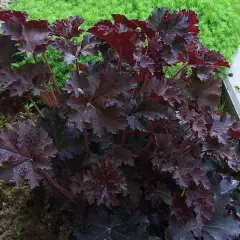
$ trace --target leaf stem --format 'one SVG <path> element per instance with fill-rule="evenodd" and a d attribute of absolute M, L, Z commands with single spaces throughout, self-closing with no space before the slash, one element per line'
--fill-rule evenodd
<path fill-rule="evenodd" d="M 185 138 L 184 139 L 180 145 L 180 150 L 181 150 L 185 147 L 187 146 L 184 146 L 184 144 L 186 141 L 191 139 L 196 133 L 194 132 L 189 136 L 188 136 Z"/>
<path fill-rule="evenodd" d="M 178 69 L 178 70 L 173 77 L 173 80 L 175 80 L 179 73 L 183 70 L 188 66 L 188 63 L 185 63 L 182 67 Z"/>
<path fill-rule="evenodd" d="M 142 86 L 139 91 L 139 95 L 144 94 L 145 89 L 146 89 L 149 84 L 149 77 L 150 76 L 146 75 L 144 80 Z"/>
<path fill-rule="evenodd" d="M 54 103 L 54 105 L 57 105 L 55 103 L 57 103 L 57 97 L 55 95 L 53 90 L 52 89 L 50 84 L 48 83 L 45 84 L 47 85 L 49 90 L 50 90 L 50 96 L 51 96 Z"/>
<path fill-rule="evenodd" d="M 77 73 L 79 73 L 79 69 L 78 62 L 76 59 L 75 63 L 76 65 L 76 69 Z"/>
<path fill-rule="evenodd" d="M 46 86 L 43 85 L 43 87 L 45 91 L 46 92 L 41 92 L 45 95 L 42 95 L 41 97 L 47 104 L 47 105 L 52 107 L 53 105 L 54 107 L 54 102 L 53 104 L 52 99 L 46 87 Z M 43 97 L 44 96 L 46 97 Z"/>
<path fill-rule="evenodd" d="M 33 122 L 36 127 L 37 127 L 37 122 L 36 121 L 31 114 L 26 106 L 24 106 L 24 109 L 25 111 L 29 117 Z"/>
<path fill-rule="evenodd" d="M 58 190 L 69 200 L 73 203 L 76 204 L 76 203 L 73 198 L 72 193 L 65 189 L 61 186 L 48 174 L 46 170 L 39 168 L 38 167 L 38 171 L 47 179 L 49 183 L 51 183 L 53 187 L 54 187 Z"/>
<path fill-rule="evenodd" d="M 29 100 L 30 100 L 34 107 L 40 115 L 42 117 L 44 117 L 43 113 L 41 111 L 35 103 L 30 96 L 28 96 Z"/>
<path fill-rule="evenodd" d="M 168 70 L 168 66 L 167 65 L 164 73 L 166 75 Z"/>
<path fill-rule="evenodd" d="M 42 56 L 43 56 L 45 62 L 51 74 L 51 78 L 58 93 L 59 95 L 61 93 L 59 88 L 54 74 L 53 73 L 48 61 L 46 54 L 46 52 L 43 52 Z"/>
<path fill-rule="evenodd" d="M 151 141 L 149 141 L 150 137 L 149 138 L 147 144 L 144 146 L 143 151 L 144 152 L 146 152 L 150 145 L 151 145 Z"/>
<path fill-rule="evenodd" d="M 127 133 L 127 129 L 126 129 L 122 131 L 121 144 L 122 147 L 124 147 L 126 139 Z"/>
<path fill-rule="evenodd" d="M 135 99 L 136 98 L 138 85 L 134 88 L 132 97 Z"/>
<path fill-rule="evenodd" d="M 184 187 L 184 188 L 181 194 L 182 197 L 186 195 L 187 193 L 187 189 L 188 191 L 187 187 Z"/>
<path fill-rule="evenodd" d="M 183 136 L 186 132 L 187 134 L 188 130 L 192 127 L 190 125 L 187 129 L 182 132 L 180 136 Z"/>
<path fill-rule="evenodd" d="M 71 75 L 72 71 L 72 64 L 69 64 L 68 67 L 69 72 Z"/>
<path fill-rule="evenodd" d="M 90 149 L 89 148 L 88 135 L 88 134 L 85 128 L 83 130 L 84 141 L 85 147 L 86 152 L 89 152 Z"/>
<path fill-rule="evenodd" d="M 117 72 L 120 73 L 121 69 L 122 60 L 119 58 L 118 63 Z"/>
<path fill-rule="evenodd" d="M 37 63 L 37 59 L 35 54 L 33 54 L 33 56 L 35 63 Z"/>

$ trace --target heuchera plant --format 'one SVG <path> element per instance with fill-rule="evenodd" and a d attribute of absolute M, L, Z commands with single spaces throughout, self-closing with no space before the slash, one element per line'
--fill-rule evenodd
<path fill-rule="evenodd" d="M 42 20 L 28 20 L 26 13 L 14 11 L 0 12 L 3 34 L 0 39 L 1 48 L 0 55 L 0 87 L 6 90 L 1 95 L 1 112 L 14 114 L 23 108 L 26 101 L 30 101 L 36 110 L 36 116 L 3 130 L 0 135 L 0 178 L 7 182 L 20 184 L 27 179 L 32 189 L 43 182 L 62 194 L 64 200 L 69 201 L 76 215 L 74 219 L 72 237 L 78 240 L 102 240 L 106 239 L 119 240 L 168 240 L 193 239 L 215 240 L 240 239 L 240 201 L 238 175 L 240 168 L 240 161 L 238 157 L 238 142 L 240 135 L 240 123 L 228 114 L 222 115 L 217 111 L 220 101 L 222 81 L 218 76 L 221 67 L 229 67 L 228 62 L 217 52 L 209 50 L 200 43 L 198 21 L 196 13 L 188 10 L 174 11 L 165 8 L 154 10 L 146 21 L 130 20 L 123 15 L 113 14 L 113 21 L 102 20 L 86 31 L 80 29 L 84 20 L 79 17 L 71 17 L 65 20 L 58 20 L 51 24 Z M 63 59 L 69 66 L 70 77 L 63 89 L 59 89 L 47 59 L 46 48 L 51 46 L 59 50 Z M 18 68 L 11 65 L 21 56 L 20 52 L 33 57 L 35 64 L 26 64 Z M 89 61 L 85 64 L 80 63 L 80 57 L 97 56 L 102 55 L 101 61 Z M 36 99 L 44 100 L 44 107 L 37 106 Z M 74 42 L 74 38 L 81 36 L 81 43 Z"/>

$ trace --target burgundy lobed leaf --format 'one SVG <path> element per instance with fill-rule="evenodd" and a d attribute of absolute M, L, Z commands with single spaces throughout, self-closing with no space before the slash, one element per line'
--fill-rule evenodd
<path fill-rule="evenodd" d="M 220 194 L 223 195 L 229 195 L 236 190 L 238 185 L 239 185 L 239 181 L 227 176 L 223 176 L 222 179 L 222 180 L 220 184 Z"/>
<path fill-rule="evenodd" d="M 167 103 L 173 106 L 177 103 L 178 104 L 180 104 L 184 102 L 184 97 L 181 91 L 181 89 L 176 86 L 175 85 L 170 79 L 166 80 L 158 81 L 157 85 L 151 84 L 152 86 L 153 96 L 155 99 L 162 100 Z"/>
<path fill-rule="evenodd" d="M 116 206 L 120 204 L 118 197 L 119 194 L 124 195 L 127 189 L 126 188 L 127 184 L 124 176 L 122 176 L 121 172 L 116 162 L 112 160 L 109 160 L 102 162 L 96 166 L 92 166 L 87 172 L 83 179 L 83 189 L 84 193 L 88 200 L 91 205 L 96 201 L 97 205 L 103 204 L 108 207 L 112 206 Z"/>
<path fill-rule="evenodd" d="M 161 170 L 165 172 L 169 172 L 173 174 L 173 179 L 175 179 L 178 185 L 182 187 L 189 187 L 193 181 L 197 186 L 204 186 L 205 189 L 209 189 L 209 181 L 204 170 L 203 170 L 199 160 L 193 158 L 192 156 L 185 154 L 183 156 L 179 156 L 179 154 L 175 153 L 174 155 L 173 153 L 173 159 L 169 159 L 169 162 L 166 162 L 162 164 L 162 166 Z M 176 159 L 174 159 L 175 156 Z"/>
<path fill-rule="evenodd" d="M 200 153 L 198 147 L 193 144 L 195 143 L 186 144 L 187 147 L 182 148 L 178 149 L 174 142 L 174 138 L 166 134 L 155 134 L 152 139 L 149 140 L 149 143 L 155 145 L 155 149 L 151 149 L 152 161 L 153 167 L 156 167 L 159 171 L 164 172 L 168 172 L 172 174 L 172 177 L 180 187 L 189 187 L 193 183 L 198 186 L 202 186 L 206 189 L 210 189 L 210 184 L 205 171 L 202 166 L 200 157 L 199 156 Z M 196 151 L 196 153 L 194 152 L 191 151 Z M 197 151 L 195 148 L 197 147 Z"/>
<path fill-rule="evenodd" d="M 192 130 L 197 133 L 199 138 L 203 140 L 207 137 L 208 133 L 208 128 L 207 130 L 205 119 L 193 109 L 191 109 L 187 106 L 183 106 L 180 110 L 181 121 L 185 124 L 187 124 L 186 123 L 190 125 Z"/>
<path fill-rule="evenodd" d="M 118 146 L 113 146 L 112 148 L 105 151 L 105 153 L 104 158 L 107 160 L 111 160 L 115 162 L 115 164 L 119 165 L 120 167 L 123 163 L 125 165 L 134 166 L 134 156 L 132 152 L 132 151 L 127 148 L 125 148 Z"/>
<path fill-rule="evenodd" d="M 149 26 L 147 22 L 136 19 L 130 19 L 132 20 L 127 19 L 127 17 L 123 15 L 117 14 L 112 14 L 113 20 L 114 18 L 115 23 L 124 25 L 125 26 L 128 28 L 132 29 L 136 29 L 140 28 L 143 32 L 148 38 L 152 38 L 155 34 L 155 31 Z"/>
<path fill-rule="evenodd" d="M 203 146 L 203 151 L 207 151 L 211 152 L 216 153 L 219 158 L 218 160 L 220 165 L 223 167 L 225 166 L 225 162 L 228 166 L 228 167 L 237 172 L 240 170 L 240 161 L 238 156 L 237 155 L 236 151 L 236 147 L 231 147 L 228 145 L 220 143 L 215 139 L 207 138 Z"/>
<path fill-rule="evenodd" d="M 200 31 L 198 26 L 199 22 L 198 18 L 197 13 L 191 10 L 181 10 L 180 13 L 181 14 L 187 17 L 189 22 L 188 31 L 189 32 L 195 35 L 197 35 L 199 32 Z"/>
<path fill-rule="evenodd" d="M 103 41 L 94 35 L 92 34 L 88 34 L 84 36 L 83 37 L 83 38 L 81 46 L 81 54 L 84 56 L 97 56 L 100 50 L 102 45 L 103 45 Z"/>
<path fill-rule="evenodd" d="M 71 39 L 74 37 L 79 37 L 84 31 L 81 29 L 78 28 L 83 24 L 84 21 L 85 20 L 77 16 L 71 16 L 67 19 L 57 20 L 53 22 L 53 24 L 51 27 L 52 33 L 57 36 L 67 39 Z"/>
<path fill-rule="evenodd" d="M 73 194 L 75 195 L 79 193 L 80 195 L 83 191 L 83 175 L 80 175 L 78 172 L 75 176 L 71 177 L 71 180 L 72 182 L 70 187 Z"/>
<path fill-rule="evenodd" d="M 233 122 L 231 127 L 230 128 L 228 132 L 229 137 L 233 138 L 237 138 L 237 140 L 240 136 L 240 125 L 239 121 L 233 118 L 232 117 Z"/>
<path fill-rule="evenodd" d="M 212 114 L 213 121 L 214 119 L 213 124 L 211 127 L 210 136 L 213 138 L 217 138 L 219 143 L 226 144 L 228 144 L 227 143 L 229 136 L 229 131 L 235 121 L 235 119 L 228 114 L 227 114 L 223 117 L 219 116 L 221 115 L 214 114 L 213 116 Z"/>
<path fill-rule="evenodd" d="M 105 131 L 113 133 L 117 133 L 120 129 L 124 129 L 127 125 L 126 120 L 121 111 L 122 101 L 115 101 L 119 98 L 121 94 L 126 96 L 130 94 L 127 92 L 137 86 L 132 77 L 126 74 L 118 74 L 115 69 L 111 67 L 107 67 L 107 69 L 103 69 L 100 73 L 89 74 L 83 73 L 73 73 L 72 77 L 66 84 L 66 88 L 70 90 L 67 91 L 75 93 L 67 102 L 73 111 L 70 115 L 70 120 L 75 123 L 78 128 L 82 130 L 84 122 L 85 123 L 91 124 L 94 134 L 101 136 Z M 117 107 L 111 107 L 113 105 Z"/>
<path fill-rule="evenodd" d="M 185 44 L 185 51 L 178 56 L 178 60 L 186 63 L 194 69 L 196 69 L 196 74 L 200 80 L 206 80 L 211 77 L 212 73 L 215 72 L 220 72 L 220 67 L 230 67 L 230 65 L 229 64 L 221 54 L 215 51 L 210 50 L 200 44 L 198 40 L 194 39 L 196 40 L 186 41 Z"/>
<path fill-rule="evenodd" d="M 156 8 L 158 9 L 154 9 L 151 14 L 148 18 L 147 21 L 155 31 L 158 29 L 159 24 L 163 21 L 164 17 L 170 10 L 169 8 Z"/>
<path fill-rule="evenodd" d="M 199 33 L 198 25 L 197 27 L 198 22 L 196 14 L 192 11 L 173 11 L 171 14 L 168 8 L 159 8 L 155 9 L 149 17 L 147 21 L 153 28 L 156 32 L 157 31 L 167 44 L 172 44 L 175 39 L 175 37 L 180 36 L 186 38 L 191 38 Z"/>
<path fill-rule="evenodd" d="M 179 194 L 175 193 L 173 197 L 171 211 L 171 220 L 175 222 L 177 226 L 183 226 L 187 223 L 192 219 L 193 213 L 192 209 L 188 208 L 188 207 L 185 201 L 184 197 L 183 197 Z"/>
<path fill-rule="evenodd" d="M 61 57 L 67 64 L 71 64 L 78 59 L 80 54 L 81 48 L 80 46 L 73 42 L 68 40 L 62 39 L 58 38 L 60 39 L 56 39 L 53 43 L 52 46 L 57 49 L 61 51 L 62 52 Z"/>
<path fill-rule="evenodd" d="M 145 78 L 148 73 L 151 75 L 155 74 L 154 73 L 154 62 L 150 57 L 146 55 L 141 55 L 137 60 L 135 65 L 135 69 L 137 69 L 136 79 L 141 79 L 141 77 Z"/>
<path fill-rule="evenodd" d="M 22 111 L 23 111 L 24 107 L 24 98 L 19 96 L 11 97 L 9 91 L 5 91 L 1 93 L 0 94 L 0 114 L 3 115 L 13 115 Z"/>
<path fill-rule="evenodd" d="M 237 239 L 240 234 L 240 223 L 231 216 L 227 214 L 223 211 L 225 207 L 221 201 L 217 200 L 215 207 L 215 211 L 211 219 L 201 226 L 197 226 L 196 221 L 192 219 L 192 220 L 188 222 L 184 227 L 180 226 L 173 222 L 167 230 L 166 233 L 166 240 L 177 240 L 182 239 L 193 240 L 197 238 L 202 238 L 205 240 L 224 240 Z"/>
<path fill-rule="evenodd" d="M 124 25 L 117 22 L 112 22 L 108 20 L 102 20 L 96 24 L 91 28 L 87 31 L 89 32 L 104 40 L 108 43 L 109 43 L 112 48 L 118 53 L 120 63 L 124 60 L 128 61 L 129 63 L 133 65 L 135 64 L 134 53 L 135 52 L 137 47 L 135 44 L 135 39 L 137 39 L 140 37 L 140 33 L 141 32 L 136 29 L 128 29 L 128 27 Z"/>
<path fill-rule="evenodd" d="M 189 208 L 193 208 L 196 215 L 197 226 L 202 226 L 206 221 L 210 219 L 213 213 L 215 204 L 214 195 L 211 190 L 207 190 L 200 186 L 196 187 L 197 186 L 193 186 L 189 188 L 188 189 L 186 200 L 186 203 Z"/>
<path fill-rule="evenodd" d="M 127 214 L 123 211 L 116 210 L 111 213 L 111 212 L 95 210 L 93 209 L 88 216 L 83 219 L 81 219 L 77 222 L 73 233 L 74 237 L 78 240 L 83 240 L 81 239 L 87 240 L 100 239 L 98 240 L 112 239 L 125 240 L 123 239 L 140 240 L 159 240 L 159 238 L 148 238 L 147 228 L 149 223 L 148 219 L 144 215 L 137 211 L 132 214 Z"/>
<path fill-rule="evenodd" d="M 144 131 L 146 131 L 141 123 L 143 121 L 153 121 L 163 119 L 168 119 L 171 112 L 171 110 L 165 105 L 157 100 L 152 98 L 153 99 L 144 100 L 140 99 L 138 103 L 137 101 L 136 103 L 131 110 L 131 114 L 128 118 L 128 122 L 131 128 L 131 129 L 136 130 L 136 129 Z"/>
<path fill-rule="evenodd" d="M 169 45 L 165 44 L 163 40 L 158 33 L 153 38 L 148 40 L 148 48 L 147 52 L 148 56 L 152 59 L 154 63 L 154 67 L 155 75 L 159 76 L 159 73 L 161 77 L 164 75 L 162 69 L 160 69 L 164 66 L 168 66 L 177 62 L 177 59 L 175 55 L 177 55 Z"/>
<path fill-rule="evenodd" d="M 12 181 L 20 185 L 25 178 L 29 181 L 32 188 L 38 185 L 39 178 L 37 173 L 38 169 L 51 169 L 51 158 L 54 157 L 57 151 L 53 145 L 51 140 L 43 129 L 39 129 L 32 125 L 32 123 L 26 122 L 20 122 L 18 127 L 14 129 L 8 130 L 3 130 L 0 135 L 0 151 L 1 155 L 0 160 L 1 165 L 0 176 L 4 181 Z"/>
<path fill-rule="evenodd" d="M 11 97 L 16 96 L 21 96 L 25 94 L 26 93 L 33 93 L 33 95 L 39 95 L 41 91 L 41 84 L 45 83 L 49 78 L 50 76 L 48 68 L 42 63 L 37 63 L 35 64 L 27 64 L 20 67 L 16 69 L 12 70 L 10 68 L 2 69 L 0 71 L 1 80 L 0 81 L 0 87 L 6 89 L 8 89 L 9 92 Z"/>
<path fill-rule="evenodd" d="M 51 32 L 48 21 L 44 20 L 26 20 L 25 14 L 19 14 L 19 12 L 11 11 L 7 11 L 0 14 L 0 20 L 6 22 L 2 24 L 3 34 L 11 36 L 11 39 L 16 41 L 20 44 L 19 49 L 20 51 L 24 52 L 29 56 L 30 56 L 44 52 L 46 47 L 53 41 L 47 38 Z"/>
<path fill-rule="evenodd" d="M 155 191 L 150 195 L 150 199 L 151 199 L 153 205 L 157 205 L 160 202 L 165 202 L 166 204 L 171 206 L 172 204 L 173 199 L 172 194 L 170 190 L 167 186 L 166 184 L 162 184 L 159 182 L 158 184 L 157 182 L 157 187 Z"/>
<path fill-rule="evenodd" d="M 1 50 L 0 57 L 0 66 L 3 67 L 11 64 L 12 63 L 22 60 L 22 57 L 19 55 L 14 55 L 18 53 L 19 53 L 18 47 L 16 46 L 17 42 L 16 41 L 12 41 L 10 37 L 8 36 L 0 36 L 0 46 Z"/>
<path fill-rule="evenodd" d="M 99 47 L 98 47 L 101 43 L 101 41 L 94 36 L 90 34 L 83 36 L 83 40 L 81 45 L 79 45 L 67 39 L 60 39 L 62 38 L 57 39 L 53 42 L 52 46 L 62 52 L 61 57 L 67 64 L 72 64 L 77 60 L 78 60 L 81 55 L 86 56 L 96 56 L 98 55 Z"/>
<path fill-rule="evenodd" d="M 8 10 L 6 11 L 1 11 L 0 18 L 1 21 L 8 23 L 19 23 L 23 24 L 26 23 L 27 19 L 27 14 L 25 12 L 19 11 Z"/>
<path fill-rule="evenodd" d="M 192 81 L 192 90 L 193 88 L 192 94 L 193 98 L 197 101 L 198 107 L 203 110 L 209 109 L 212 111 L 210 112 L 215 112 L 217 110 L 220 103 L 221 90 L 222 84 L 221 79 L 212 77 L 212 78 L 205 82 L 201 82 L 200 80 L 194 79 Z"/>

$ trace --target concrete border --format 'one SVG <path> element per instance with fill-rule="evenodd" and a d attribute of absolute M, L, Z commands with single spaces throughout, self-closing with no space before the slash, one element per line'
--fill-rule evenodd
<path fill-rule="evenodd" d="M 229 70 L 229 74 L 228 75 L 224 80 L 225 93 L 224 94 L 226 98 L 227 96 L 227 107 L 231 109 L 230 110 L 232 113 L 234 111 L 238 118 L 240 118 L 240 46 L 233 58 L 233 63 L 231 66 Z"/>

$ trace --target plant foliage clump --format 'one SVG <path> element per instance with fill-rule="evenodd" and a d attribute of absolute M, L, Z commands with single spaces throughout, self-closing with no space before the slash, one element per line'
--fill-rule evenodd
<path fill-rule="evenodd" d="M 228 114 L 223 116 L 217 112 L 220 101 L 222 80 L 217 75 L 221 67 L 230 67 L 222 55 L 203 46 L 198 39 L 199 31 L 197 14 L 193 11 L 185 10 L 171 12 L 166 8 L 154 10 L 146 20 L 130 19 L 123 15 L 113 14 L 113 21 L 101 20 L 85 32 L 82 28 L 84 20 L 77 16 L 62 20 L 57 20 L 51 24 L 44 20 L 28 20 L 26 13 L 14 11 L 5 11 L 0 13 L 3 32 L 1 38 L 2 44 L 7 46 L 2 53 L 0 87 L 5 89 L 2 101 L 24 103 L 28 98 L 36 110 L 38 116 L 21 122 L 0 132 L 0 178 L 7 182 L 21 183 L 26 180 L 33 188 L 43 183 L 46 189 L 46 194 L 62 193 L 62 201 L 69 201 L 74 212 L 72 237 L 78 240 L 112 239 L 151 240 L 177 240 L 184 239 L 225 240 L 240 237 L 239 183 L 236 177 L 240 170 L 240 161 L 238 155 L 238 142 L 240 135 L 240 123 Z M 50 45 L 58 50 L 62 59 L 68 66 L 70 77 L 63 88 L 59 89 L 54 75 L 46 55 L 46 47 Z M 11 65 L 20 52 L 34 59 L 34 63 L 29 63 L 17 68 Z M 92 61 L 82 65 L 78 59 L 82 56 L 98 56 L 100 52 L 102 61 Z M 44 106 L 41 110 L 37 105 L 34 99 L 42 99 Z M 72 40 L 83 34 L 82 41 L 78 44 Z M 168 72 L 177 67 L 179 68 L 171 78 Z M 13 112 L 11 107 L 3 109 L 4 113 Z"/>

